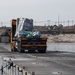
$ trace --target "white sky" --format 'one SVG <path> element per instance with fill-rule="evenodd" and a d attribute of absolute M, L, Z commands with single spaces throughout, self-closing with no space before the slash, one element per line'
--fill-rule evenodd
<path fill-rule="evenodd" d="M 23 17 L 27 18 L 31 18 L 36 21 L 44 21 L 48 20 L 57 21 L 58 19 L 58 13 L 60 15 L 60 19 L 61 21 L 70 20 L 75 20 L 75 8 L 74 10 L 75 6 L 75 0 L 0 0 L 0 22 L 3 21 L 8 21 L 15 18 Z"/>

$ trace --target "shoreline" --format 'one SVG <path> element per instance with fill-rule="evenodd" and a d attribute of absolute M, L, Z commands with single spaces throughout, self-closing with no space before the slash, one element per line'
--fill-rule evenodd
<path fill-rule="evenodd" d="M 47 43 L 75 43 L 75 34 L 60 34 L 58 35 L 46 35 L 44 36 L 48 37 Z"/>

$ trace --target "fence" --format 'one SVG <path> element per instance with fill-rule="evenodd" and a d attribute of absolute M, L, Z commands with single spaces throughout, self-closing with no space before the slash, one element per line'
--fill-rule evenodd
<path fill-rule="evenodd" d="M 35 72 L 29 73 L 26 71 L 25 70 L 25 66 L 21 67 L 20 67 L 15 64 L 10 63 L 10 65 L 8 61 L 9 60 L 3 60 L 2 58 L 2 65 L 0 71 L 1 71 L 1 75 L 35 75 Z"/>

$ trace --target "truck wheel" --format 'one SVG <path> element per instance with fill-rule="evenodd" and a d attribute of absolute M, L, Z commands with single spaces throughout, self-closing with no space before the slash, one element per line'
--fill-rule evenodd
<path fill-rule="evenodd" d="M 34 53 L 36 51 L 34 50 L 28 50 L 29 53 Z"/>
<path fill-rule="evenodd" d="M 19 53 L 24 53 L 25 51 L 21 49 L 20 48 Z"/>
<path fill-rule="evenodd" d="M 38 50 L 40 54 L 41 53 L 46 53 L 46 50 Z"/>
<path fill-rule="evenodd" d="M 10 50 L 12 51 L 10 52 L 16 52 L 18 50 L 15 48 Z"/>
<path fill-rule="evenodd" d="M 14 48 L 14 52 L 17 52 L 17 48 Z"/>
<path fill-rule="evenodd" d="M 11 52 L 13 52 L 13 49 L 11 49 Z"/>

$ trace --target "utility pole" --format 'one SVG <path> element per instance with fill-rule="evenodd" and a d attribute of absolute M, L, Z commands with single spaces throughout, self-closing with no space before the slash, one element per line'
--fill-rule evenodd
<path fill-rule="evenodd" d="M 3 23 L 2 21 L 1 24 L 1 28 L 3 24 Z"/>
<path fill-rule="evenodd" d="M 57 22 L 55 20 L 55 25 L 57 25 Z"/>
<path fill-rule="evenodd" d="M 34 22 L 35 24 L 34 25 L 36 26 L 36 21 Z"/>
<path fill-rule="evenodd" d="M 58 25 L 59 27 L 60 19 L 60 14 L 58 14 Z"/>
<path fill-rule="evenodd" d="M 63 25 L 65 25 L 65 21 L 63 21 Z"/>
<path fill-rule="evenodd" d="M 69 19 L 68 21 L 68 27 L 69 25 Z"/>
<path fill-rule="evenodd" d="M 72 19 L 72 24 L 73 26 L 74 22 Z"/>
<path fill-rule="evenodd" d="M 50 20 L 47 20 L 47 23 L 49 27 L 50 25 Z"/>

